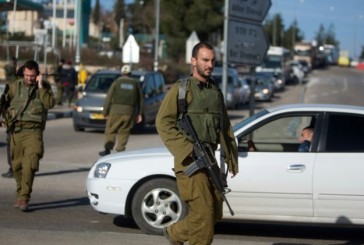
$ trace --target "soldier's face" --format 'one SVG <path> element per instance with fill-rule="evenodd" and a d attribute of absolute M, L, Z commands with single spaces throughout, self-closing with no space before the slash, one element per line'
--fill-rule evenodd
<path fill-rule="evenodd" d="M 206 48 L 201 48 L 198 52 L 198 54 L 196 58 L 192 58 L 192 64 L 194 68 L 194 75 L 202 81 L 204 81 L 212 75 L 213 69 L 215 65 L 215 55 L 214 51 Z"/>
<path fill-rule="evenodd" d="M 35 69 L 29 70 L 31 69 L 25 68 L 24 67 L 23 78 L 24 76 L 24 81 L 26 85 L 30 85 L 36 81 L 36 79 L 37 73 Z"/>

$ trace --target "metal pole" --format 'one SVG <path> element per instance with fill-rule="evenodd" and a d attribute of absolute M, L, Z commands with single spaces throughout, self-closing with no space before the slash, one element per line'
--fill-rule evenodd
<path fill-rule="evenodd" d="M 14 35 L 16 28 L 16 14 L 17 4 L 17 0 L 14 1 L 13 12 L 13 24 L 14 22 L 13 27 L 13 35 Z"/>
<path fill-rule="evenodd" d="M 77 72 L 79 67 L 80 61 L 80 50 L 81 42 L 80 44 L 81 38 L 80 40 L 81 32 L 81 0 L 76 0 L 77 4 L 77 19 L 76 23 L 77 27 L 77 34 L 76 32 L 77 38 L 76 49 L 75 64 L 76 62 L 75 68 Z"/>
<path fill-rule="evenodd" d="M 158 71 L 158 63 L 159 45 L 159 27 L 160 9 L 160 0 L 156 0 L 156 29 L 155 42 L 154 65 L 154 71 Z"/>
<path fill-rule="evenodd" d="M 56 41 L 55 31 L 56 25 L 55 21 L 56 19 L 56 0 L 53 0 L 53 12 L 52 27 L 52 47 L 54 50 L 56 43 L 55 45 Z"/>
<path fill-rule="evenodd" d="M 222 88 L 222 92 L 225 99 L 226 97 L 227 86 L 228 68 L 227 60 L 228 52 L 228 24 L 229 4 L 229 0 L 225 0 L 225 4 L 224 23 L 224 34 L 223 61 L 223 67 Z"/>
<path fill-rule="evenodd" d="M 62 43 L 62 47 L 65 48 L 66 44 L 66 38 L 67 22 L 67 0 L 64 0 L 64 4 L 63 19 L 63 34 Z"/>

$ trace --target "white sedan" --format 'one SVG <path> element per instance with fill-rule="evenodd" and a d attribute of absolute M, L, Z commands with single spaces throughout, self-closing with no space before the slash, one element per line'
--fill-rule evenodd
<path fill-rule="evenodd" d="M 295 104 L 266 109 L 234 126 L 234 130 L 238 146 L 240 174 L 228 181 L 231 192 L 227 194 L 227 198 L 236 215 L 231 216 L 227 208 L 224 208 L 224 219 L 285 222 L 344 225 L 364 225 L 364 107 L 333 105 L 303 105 Z M 132 218 L 143 231 L 150 234 L 161 234 L 162 228 L 183 217 L 188 211 L 185 203 L 179 199 L 173 171 L 173 156 L 164 148 L 152 148 L 136 151 L 113 154 L 99 159 L 92 167 L 87 178 L 87 191 L 92 207 L 99 212 L 117 214 Z M 299 138 L 302 129 L 308 126 L 315 128 L 309 152 L 298 152 Z M 255 144 L 255 151 L 248 150 L 249 139 Z"/>

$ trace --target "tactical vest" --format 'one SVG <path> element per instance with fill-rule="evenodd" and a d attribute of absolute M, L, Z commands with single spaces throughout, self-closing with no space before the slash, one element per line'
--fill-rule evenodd
<path fill-rule="evenodd" d="M 185 113 L 189 115 L 191 119 L 194 128 L 196 132 L 198 137 L 202 143 L 219 144 L 219 133 L 221 128 L 222 102 L 222 95 L 220 89 L 214 85 L 210 83 L 211 88 L 201 88 L 194 82 L 189 79 L 180 79 L 179 103 L 179 107 L 180 117 Z M 191 103 L 187 105 L 186 100 L 184 95 L 186 91 L 186 85 L 191 89 L 192 99 Z M 186 137 L 193 142 L 193 141 L 190 137 L 186 135 Z"/>
<path fill-rule="evenodd" d="M 16 91 L 8 109 L 11 119 L 9 120 L 34 122 L 42 124 L 46 121 L 47 117 L 47 113 L 48 111 L 43 105 L 39 98 L 39 92 L 37 87 L 31 96 L 33 97 L 29 99 L 29 101 L 27 105 L 28 98 L 33 87 L 27 87 L 23 84 L 23 80 L 21 79 L 16 82 Z M 18 115 L 20 110 L 24 110 L 23 111 L 22 115 Z M 26 108 L 22 109 L 26 104 L 27 104 Z"/>
<path fill-rule="evenodd" d="M 125 78 L 119 78 L 119 79 L 115 81 L 115 87 L 117 88 L 114 92 L 112 98 L 112 104 L 118 104 L 134 106 L 136 103 L 138 98 L 137 82 L 133 79 L 123 77 Z"/>

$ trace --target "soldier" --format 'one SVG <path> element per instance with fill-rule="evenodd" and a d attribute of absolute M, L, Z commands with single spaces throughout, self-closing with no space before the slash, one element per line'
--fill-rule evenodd
<path fill-rule="evenodd" d="M 159 134 L 167 147 L 174 157 L 174 170 L 181 199 L 185 201 L 189 208 L 189 214 L 184 218 L 162 230 L 171 244 L 182 244 L 187 241 L 191 244 L 211 244 L 213 240 L 214 226 L 222 217 L 222 207 L 223 199 L 221 194 L 214 186 L 205 169 L 200 169 L 189 177 L 182 171 L 194 161 L 193 154 L 193 143 L 176 124 L 180 115 L 181 109 L 179 101 L 181 95 L 180 80 L 169 91 L 163 101 L 156 119 L 156 126 Z M 215 64 L 215 54 L 213 49 L 208 43 L 199 43 L 193 48 L 191 61 L 193 72 L 187 79 L 185 98 L 187 106 L 186 111 L 190 118 L 199 138 L 202 142 L 210 144 L 213 150 L 217 150 L 217 146 L 220 142 L 225 155 L 225 160 L 233 177 L 238 173 L 237 156 L 237 148 L 221 90 L 211 82 L 210 77 Z"/>
<path fill-rule="evenodd" d="M 61 74 L 64 63 L 65 65 L 65 60 L 63 59 L 61 59 L 57 67 L 57 76 L 55 77 L 55 81 L 57 89 L 56 98 L 56 104 L 60 106 L 63 105 L 63 86 L 61 80 Z"/>
<path fill-rule="evenodd" d="M 104 115 L 107 120 L 106 122 L 104 151 L 99 152 L 100 157 L 110 154 L 115 144 L 115 139 L 117 138 L 116 152 L 124 151 L 130 134 L 130 132 L 134 125 L 134 113 L 137 112 L 136 123 L 141 123 L 144 105 L 144 97 L 137 81 L 130 77 L 131 71 L 131 67 L 128 65 L 124 65 L 121 70 L 122 77 L 113 82 L 109 89 L 104 103 L 103 112 Z"/>
<path fill-rule="evenodd" d="M 35 173 L 39 170 L 39 161 L 43 156 L 44 151 L 43 146 L 43 131 L 45 128 L 48 110 L 55 106 L 55 101 L 50 84 L 42 80 L 42 76 L 39 72 L 38 64 L 34 60 L 29 60 L 24 64 L 23 77 L 9 84 L 9 91 L 6 99 L 9 106 L 5 113 L 5 118 L 9 133 L 12 169 L 13 169 L 16 182 L 16 186 L 17 200 L 14 207 L 18 208 L 23 211 L 28 210 L 29 200 L 30 200 Z"/>

